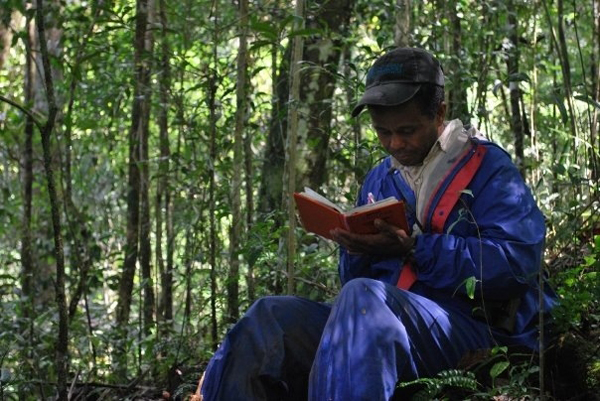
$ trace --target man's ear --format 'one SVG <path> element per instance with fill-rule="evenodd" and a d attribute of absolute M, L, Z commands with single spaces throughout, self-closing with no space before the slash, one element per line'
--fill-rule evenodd
<path fill-rule="evenodd" d="M 447 107 L 445 102 L 443 101 L 442 101 L 439 106 L 435 117 L 435 123 L 439 130 L 443 126 L 445 119 Z"/>

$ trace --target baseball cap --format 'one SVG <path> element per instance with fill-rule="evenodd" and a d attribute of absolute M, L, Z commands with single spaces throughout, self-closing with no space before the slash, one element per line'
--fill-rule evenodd
<path fill-rule="evenodd" d="M 404 47 L 406 48 L 397 48 L 379 57 L 367 73 L 366 86 L 365 92 L 350 114 L 355 118 L 363 109 L 367 105 L 395 106 L 410 100 L 418 91 L 424 83 L 433 84 L 444 87 L 444 74 L 439 61 L 428 52 L 422 49 Z"/>

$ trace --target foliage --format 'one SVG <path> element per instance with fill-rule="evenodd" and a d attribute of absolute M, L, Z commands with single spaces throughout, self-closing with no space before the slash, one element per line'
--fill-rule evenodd
<path fill-rule="evenodd" d="M 600 286 L 598 285 L 600 269 L 600 235 L 595 235 L 590 243 L 586 244 L 582 264 L 558 273 L 556 279 L 559 284 L 558 291 L 560 298 L 560 303 L 555 312 L 555 320 L 561 331 L 571 328 L 583 330 L 600 330 Z"/>
<path fill-rule="evenodd" d="M 294 33 L 293 3 L 256 1 L 251 3 L 247 95 L 250 106 L 245 117 L 246 156 L 252 166 L 249 171 L 233 162 L 238 21 L 236 2 L 218 1 L 179 2 L 166 5 L 167 27 L 153 21 L 154 51 L 144 60 L 152 66 L 149 161 L 151 204 L 155 199 L 160 180 L 165 176 L 170 203 L 151 208 L 153 280 L 157 294 L 163 290 L 157 246 L 161 245 L 164 266 L 168 247 L 172 247 L 173 315 L 170 321 L 158 320 L 150 334 L 143 334 L 143 280 L 136 274 L 131 315 L 126 337 L 120 339 L 113 321 L 126 241 L 128 146 L 133 101 L 134 73 L 133 46 L 137 3 L 127 0 L 118 2 L 57 2 L 47 16 L 48 32 L 58 45 L 51 57 L 60 112 L 52 142 L 52 156 L 63 208 L 68 301 L 82 276 L 82 260 L 89 260 L 90 269 L 74 316 L 70 317 L 70 376 L 81 381 L 125 384 L 134 378 L 161 388 L 173 387 L 169 376 L 176 368 L 204 363 L 213 352 L 212 330 L 214 324 L 219 337 L 229 328 L 226 318 L 233 174 L 242 174 L 250 189 L 242 192 L 244 224 L 240 258 L 239 309 L 243 312 L 258 296 L 282 293 L 286 276 L 280 269 L 279 238 L 286 233 L 283 206 L 258 215 L 259 187 L 275 168 L 274 142 L 286 135 L 273 127 L 286 127 L 287 99 L 279 94 L 286 73 L 290 39 L 301 34 L 317 49 L 315 38 L 334 38 L 342 56 L 334 67 L 303 63 L 303 71 L 325 70 L 336 77 L 334 95 L 322 104 L 332 107 L 332 118 L 325 130 L 330 133 L 324 184 L 318 190 L 341 204 L 352 204 L 365 173 L 384 156 L 365 115 L 351 121 L 348 112 L 363 87 L 367 66 L 384 50 L 394 46 L 394 25 L 398 11 L 396 2 L 355 0 L 347 35 L 324 23 L 324 2 L 311 2 L 307 17 L 312 27 Z M 519 89 L 524 129 L 523 172 L 548 221 L 547 260 L 550 277 L 562 301 L 554 316 L 560 332 L 576 330 L 583 336 L 597 336 L 600 317 L 598 268 L 600 257 L 598 229 L 600 159 L 598 79 L 600 48 L 592 1 L 558 3 L 545 0 L 511 2 L 460 0 L 411 2 L 409 43 L 435 51 L 445 67 L 448 91 L 465 90 L 469 121 L 516 156 L 517 142 L 510 109 L 511 90 Z M 39 132 L 33 135 L 32 255 L 35 271 L 33 296 L 23 293 L 22 254 L 25 202 L 23 175 L 24 134 L 27 120 L 23 111 L 0 100 L 0 398 L 45 398 L 54 392 L 56 320 L 53 244 L 47 186 L 44 180 Z M 39 78 L 35 82 L 36 98 L 26 104 L 26 57 L 29 44 L 26 23 L 34 8 L 26 2 L 0 0 L 0 93 L 44 121 L 43 86 Z M 331 301 L 338 289 L 336 246 L 297 229 L 296 294 L 320 301 Z M 509 377 L 508 382 L 495 380 L 496 393 L 529 394 L 534 386 L 527 383 L 536 366 L 512 363 L 502 351 L 494 355 L 490 378 Z M 455 372 L 414 383 L 443 396 L 448 385 L 469 389 L 473 378 Z M 161 169 L 159 113 L 167 110 L 169 151 L 167 170 Z M 117 344 L 127 349 L 128 377 L 114 376 L 112 354 Z M 159 91 L 166 74 L 161 52 L 165 42 L 170 75 L 167 105 L 162 103 Z M 590 360 L 589 377 L 598 383 L 598 360 Z M 507 60 L 518 49 L 518 72 L 510 71 Z M 473 277 L 464 283 L 468 296 L 475 296 L 476 283 Z M 299 141 L 302 152 L 312 152 L 313 143 Z M 210 218 L 215 218 L 215 243 L 211 243 Z M 211 156 L 210 139 L 214 128 L 216 157 Z M 208 186 L 212 176 L 216 182 L 213 194 Z M 460 38 L 460 49 L 455 51 L 453 38 Z M 309 91 L 319 83 L 303 83 Z M 211 93 L 215 100 L 213 109 L 208 106 Z M 516 28 L 518 42 L 509 39 Z M 157 318 L 162 306 L 157 296 Z M 211 301 L 217 310 L 213 322 Z M 164 232 L 158 244 L 158 229 Z M 171 221 L 164 218 L 169 208 Z"/>
<path fill-rule="evenodd" d="M 448 388 L 456 388 L 466 390 L 474 390 L 479 386 L 475 376 L 472 372 L 453 369 L 440 372 L 435 377 L 429 378 L 420 378 L 412 381 L 399 383 L 397 387 L 401 389 L 407 387 L 413 386 L 424 387 L 411 395 L 410 400 L 415 401 L 438 399 L 447 399 L 447 395 L 444 395 L 444 390 L 448 390 Z"/>

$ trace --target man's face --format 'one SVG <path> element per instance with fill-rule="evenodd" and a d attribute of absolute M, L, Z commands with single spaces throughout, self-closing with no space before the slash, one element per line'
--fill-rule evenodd
<path fill-rule="evenodd" d="M 436 117 L 432 120 L 420 112 L 414 101 L 409 103 L 397 106 L 369 108 L 369 110 L 374 128 L 382 145 L 390 155 L 394 157 L 401 165 L 412 166 L 421 164 L 442 131 L 445 109 L 445 103 L 441 105 Z"/>

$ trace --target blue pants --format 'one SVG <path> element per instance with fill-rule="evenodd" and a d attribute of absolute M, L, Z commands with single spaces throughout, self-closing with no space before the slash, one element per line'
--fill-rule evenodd
<path fill-rule="evenodd" d="M 230 331 L 208 365 L 202 391 L 205 401 L 294 400 L 388 400 L 393 394 L 397 382 L 434 375 L 441 370 L 456 367 L 461 358 L 470 350 L 490 348 L 493 343 L 488 326 L 459 311 L 445 308 L 426 298 L 372 279 L 360 278 L 347 283 L 332 306 L 296 297 L 284 296 L 265 297 L 255 302 L 245 315 Z"/>

